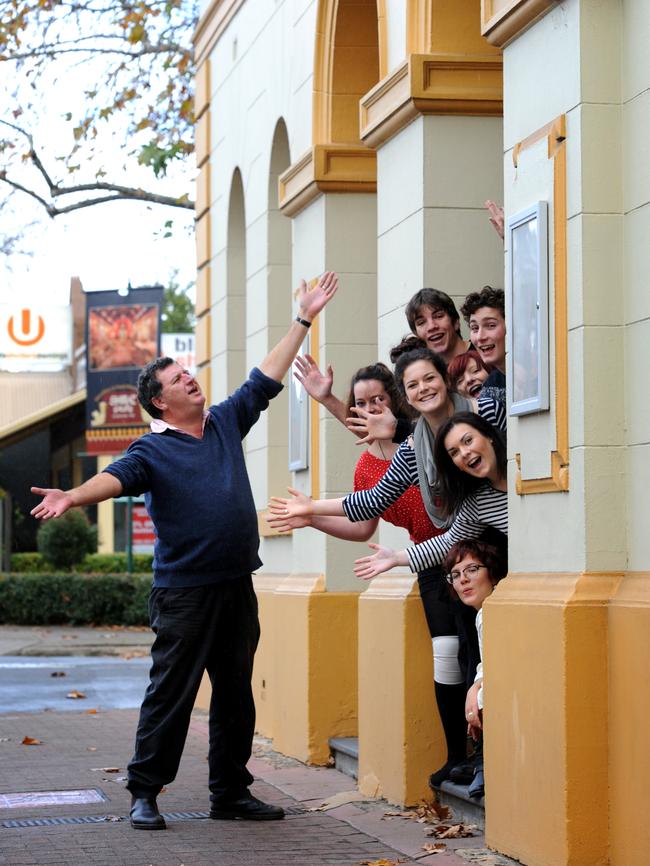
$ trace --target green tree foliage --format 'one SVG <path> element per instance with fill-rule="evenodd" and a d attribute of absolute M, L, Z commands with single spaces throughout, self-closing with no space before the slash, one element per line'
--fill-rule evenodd
<path fill-rule="evenodd" d="M 190 283 L 182 289 L 177 280 L 177 271 L 170 278 L 169 284 L 164 290 L 162 316 L 162 332 L 167 333 L 194 333 L 195 324 L 194 303 L 188 294 L 194 284 Z"/>
<path fill-rule="evenodd" d="M 87 554 L 97 552 L 97 528 L 90 525 L 84 513 L 73 508 L 59 518 L 44 522 L 39 528 L 37 535 L 37 545 L 39 553 L 56 568 L 66 569 L 82 562 Z"/>
<path fill-rule="evenodd" d="M 186 186 L 173 195 L 155 183 L 151 189 L 125 185 L 115 156 L 126 153 L 135 165 L 147 166 L 158 179 L 164 179 L 172 164 L 183 162 L 193 151 L 193 71 L 191 38 L 198 18 L 197 0 L 0 0 L 0 60 L 4 64 L 5 80 L 13 82 L 5 98 L 6 112 L 0 112 L 0 180 L 38 201 L 51 216 L 103 202 L 127 198 L 192 209 Z M 53 136 L 43 130 L 42 111 L 52 112 L 52 105 L 61 106 L 62 133 Z"/>

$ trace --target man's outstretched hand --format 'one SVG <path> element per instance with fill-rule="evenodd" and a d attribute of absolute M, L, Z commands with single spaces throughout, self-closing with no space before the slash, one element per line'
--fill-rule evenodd
<path fill-rule="evenodd" d="M 72 496 L 60 489 L 47 489 L 36 487 L 31 487 L 31 492 L 37 495 L 43 496 L 42 500 L 36 507 L 31 510 L 30 514 L 37 519 L 44 520 L 59 517 L 64 514 L 67 510 L 73 506 Z"/>
<path fill-rule="evenodd" d="M 309 290 L 305 281 L 302 279 L 297 291 L 299 312 L 299 316 L 307 321 L 311 322 L 316 317 L 337 291 L 338 287 L 338 278 L 335 272 L 325 272 L 319 279 L 316 285 L 313 289 Z"/>

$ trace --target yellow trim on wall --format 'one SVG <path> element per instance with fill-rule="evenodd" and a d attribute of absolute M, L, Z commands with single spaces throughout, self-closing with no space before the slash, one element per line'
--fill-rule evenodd
<path fill-rule="evenodd" d="M 198 67 L 196 71 L 195 82 L 194 109 L 195 119 L 197 119 L 209 108 L 210 100 L 211 78 L 210 58 L 206 58 Z"/>
<path fill-rule="evenodd" d="M 502 59 L 497 56 L 412 54 L 407 60 L 362 97 L 360 104 L 362 141 L 369 147 L 376 148 L 397 133 L 420 114 L 435 114 L 473 116 L 502 116 L 503 110 Z"/>
<path fill-rule="evenodd" d="M 481 0 L 481 34 L 492 44 L 502 48 L 517 37 L 555 6 L 560 0 Z"/>
<path fill-rule="evenodd" d="M 320 437 L 319 414 L 319 403 L 315 400 L 310 400 L 310 457 L 311 479 L 311 496 L 315 499 L 320 498 Z M 317 318 L 312 323 L 310 331 L 310 353 L 319 367 L 320 365 L 320 332 L 319 319 Z"/>
<path fill-rule="evenodd" d="M 208 264 L 198 269 L 196 281 L 196 291 L 195 314 L 199 316 L 210 308 L 211 304 L 211 266 Z"/>
<path fill-rule="evenodd" d="M 200 167 L 207 161 L 210 155 L 210 134 L 211 112 L 207 109 L 195 123 L 195 150 L 197 166 Z"/>
<path fill-rule="evenodd" d="M 195 225 L 195 233 L 197 256 L 197 268 L 209 262 L 211 258 L 211 214 L 208 210 L 202 217 L 196 220 Z"/>
<path fill-rule="evenodd" d="M 515 454 L 516 470 L 515 488 L 518 495 L 564 492 L 569 490 L 569 420 L 568 351 L 567 222 L 566 158 L 566 115 L 561 115 L 516 145 L 513 151 L 513 163 L 517 166 L 520 153 L 546 136 L 548 143 L 548 158 L 553 160 L 553 186 L 554 302 L 555 328 L 555 400 L 556 450 L 551 452 L 551 474 L 547 477 L 523 479 L 521 469 L 521 453 Z"/>
<path fill-rule="evenodd" d="M 287 216 L 294 216 L 324 192 L 376 192 L 376 151 L 361 145 L 321 144 L 313 147 L 279 177 L 279 208 Z"/>
<path fill-rule="evenodd" d="M 206 398 L 208 404 L 212 403 L 211 390 L 211 377 L 212 369 L 210 364 L 206 362 L 206 364 L 198 368 L 195 378 L 199 384 Z"/>
<path fill-rule="evenodd" d="M 333 141 L 332 128 L 334 63 L 336 26 L 339 7 L 339 0 L 319 0 L 317 15 L 314 58 L 313 83 L 312 138 L 314 145 L 327 144 Z M 388 71 L 388 30 L 385 0 L 377 0 L 378 57 L 379 77 L 386 75 Z"/>
<path fill-rule="evenodd" d="M 196 194 L 195 217 L 198 219 L 209 209 L 211 197 L 211 164 L 207 160 L 201 167 L 197 178 L 196 187 L 197 194 Z"/>
<path fill-rule="evenodd" d="M 197 319 L 195 333 L 196 350 L 195 348 L 197 366 L 209 362 L 211 355 L 211 314 L 207 313 Z"/>

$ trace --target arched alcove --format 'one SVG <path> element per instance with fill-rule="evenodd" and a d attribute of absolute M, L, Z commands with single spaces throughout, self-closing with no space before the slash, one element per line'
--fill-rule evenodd
<path fill-rule="evenodd" d="M 359 99 L 372 88 L 387 71 L 387 44 L 385 30 L 384 0 L 320 0 L 318 15 L 314 77 L 313 144 L 333 144 L 361 145 L 359 133 Z"/>
<path fill-rule="evenodd" d="M 226 278 L 226 291 L 222 309 L 220 303 L 215 310 L 215 331 L 219 338 L 215 342 L 220 382 L 218 386 L 221 390 L 225 382 L 225 393 L 230 394 L 243 382 L 246 374 L 245 364 L 246 332 L 246 230 L 243 182 L 240 172 L 237 168 L 233 174 L 229 199 L 228 216 Z"/>
<path fill-rule="evenodd" d="M 269 330 L 269 346 L 273 341 L 272 333 L 281 333 L 292 319 L 292 228 L 291 219 L 284 215 L 279 208 L 279 176 L 291 165 L 288 134 L 285 122 L 281 117 L 275 127 L 272 144 L 268 178 L 268 253 L 267 276 L 267 319 Z M 287 386 L 274 402 L 274 411 L 269 413 L 268 430 L 268 445 L 269 451 L 267 476 L 269 493 L 284 490 L 290 481 L 288 466 L 288 413 L 289 391 L 293 383 L 287 380 Z"/>

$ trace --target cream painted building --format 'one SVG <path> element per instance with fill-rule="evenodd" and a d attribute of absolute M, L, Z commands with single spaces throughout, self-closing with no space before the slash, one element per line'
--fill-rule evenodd
<path fill-rule="evenodd" d="M 548 203 L 550 409 L 509 419 L 510 575 L 485 607 L 487 843 L 527 864 L 646 864 L 650 847 L 646 783 L 650 607 L 650 539 L 646 490 L 650 485 L 650 416 L 646 397 L 650 347 L 650 160 L 650 4 L 642 0 L 343 0 L 215 0 L 207 5 L 196 33 L 198 192 L 197 365 L 212 401 L 227 395 L 284 331 L 292 313 L 290 287 L 329 268 L 340 272 L 342 288 L 311 333 L 311 354 L 335 368 L 335 390 L 341 397 L 355 368 L 383 358 L 407 330 L 402 307 L 425 284 L 441 288 L 457 299 L 486 283 L 503 286 L 508 255 L 485 219 L 484 200 L 504 201 L 509 216 L 540 200 Z M 426 775 L 443 761 L 443 741 L 433 699 L 430 644 L 413 575 L 393 572 L 361 587 L 350 569 L 359 549 L 308 529 L 277 538 L 260 522 L 264 568 L 256 578 L 263 629 L 255 676 L 259 728 L 281 751 L 318 764 L 327 761 L 329 736 L 359 735 L 359 788 L 400 804 L 427 796 Z M 339 423 L 312 406 L 307 469 L 289 473 L 287 389 L 246 439 L 248 464 L 259 511 L 289 483 L 317 496 L 338 496 L 350 489 L 357 448 Z M 384 524 L 378 537 L 402 545 L 405 536 Z"/>

